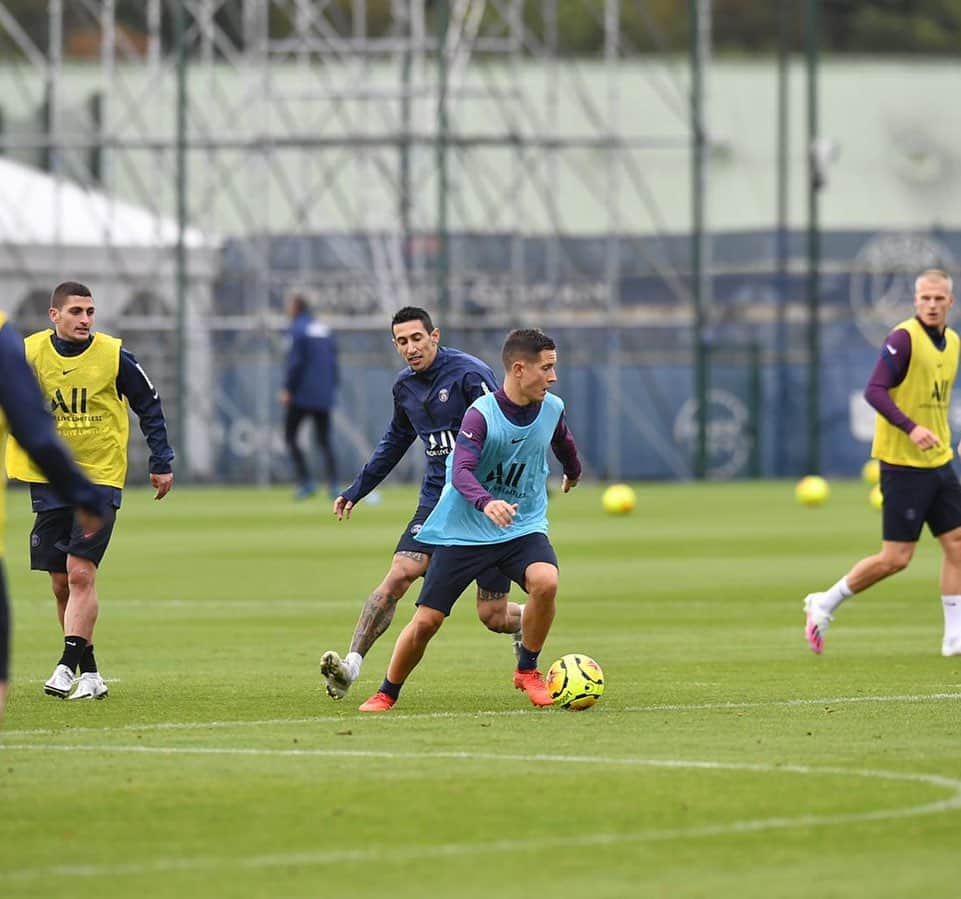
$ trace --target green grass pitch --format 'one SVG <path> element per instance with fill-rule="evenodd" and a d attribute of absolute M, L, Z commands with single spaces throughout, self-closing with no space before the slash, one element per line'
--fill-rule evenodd
<path fill-rule="evenodd" d="M 552 537 L 562 562 L 558 613 L 542 664 L 573 650 L 595 656 L 606 672 L 606 694 L 596 708 L 580 713 L 534 709 L 509 683 L 513 662 L 509 638 L 483 630 L 465 594 L 390 713 L 363 717 L 355 707 L 379 686 L 394 639 L 412 612 L 413 588 L 346 701 L 335 704 L 324 695 L 317 662 L 325 648 L 345 650 L 362 602 L 384 574 L 395 539 L 416 501 L 413 489 L 388 489 L 380 506 L 361 505 L 350 522 L 337 524 L 325 499 L 295 505 L 288 490 L 177 488 L 162 504 L 130 489 L 101 574 L 97 655 L 112 693 L 106 702 L 70 703 L 42 695 L 61 646 L 46 575 L 27 571 L 28 498 L 20 490 L 9 494 L 7 579 L 14 599 L 13 685 L 0 745 L 0 897 L 99 897 L 392 897 L 816 897 L 955 895 L 961 812 L 961 659 L 940 657 L 939 548 L 926 533 L 911 568 L 842 608 L 818 658 L 803 639 L 802 596 L 831 583 L 879 544 L 879 520 L 864 484 L 836 482 L 828 505 L 808 510 L 795 504 L 792 483 L 757 484 L 639 485 L 636 512 L 620 519 L 603 514 L 599 488 L 588 485 L 552 498 Z"/>

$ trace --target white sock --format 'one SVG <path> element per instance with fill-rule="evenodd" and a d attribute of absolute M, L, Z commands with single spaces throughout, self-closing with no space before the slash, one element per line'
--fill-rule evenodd
<path fill-rule="evenodd" d="M 836 584 L 823 593 L 817 604 L 824 611 L 832 615 L 839 606 L 847 599 L 854 595 L 848 585 L 846 576 L 840 579 Z"/>
<path fill-rule="evenodd" d="M 952 641 L 961 641 L 961 595 L 942 595 L 942 601 L 944 613 L 944 639 Z"/>
<path fill-rule="evenodd" d="M 519 606 L 521 613 L 521 621 L 523 617 L 523 614 L 526 603 L 520 603 Z M 522 624 L 518 629 L 517 633 L 518 631 L 519 633 L 522 629 Z"/>
<path fill-rule="evenodd" d="M 358 652 L 349 652 L 343 660 L 351 676 L 352 681 L 357 679 L 360 673 L 363 661 L 363 657 Z"/>

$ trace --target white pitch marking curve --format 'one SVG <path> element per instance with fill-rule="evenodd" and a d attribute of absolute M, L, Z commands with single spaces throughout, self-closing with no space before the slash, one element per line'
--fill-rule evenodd
<path fill-rule="evenodd" d="M 474 761 L 506 761 L 568 764 L 775 773 L 808 776 L 844 776 L 926 784 L 950 791 L 946 799 L 905 807 L 851 813 L 753 819 L 693 828 L 648 830 L 629 833 L 579 834 L 575 837 L 463 843 L 407 847 L 377 847 L 264 855 L 243 858 L 223 857 L 154 859 L 149 861 L 109 865 L 60 865 L 43 868 L 26 868 L 0 873 L 0 883 L 79 877 L 111 877 L 226 868 L 310 867 L 335 863 L 377 863 L 406 862 L 418 858 L 433 859 L 489 852 L 529 852 L 558 848 L 573 844 L 602 846 L 690 839 L 800 827 L 823 826 L 910 817 L 961 810 L 961 780 L 937 775 L 870 769 L 722 762 L 698 760 L 628 758 L 539 754 L 509 754 L 456 751 L 425 753 L 402 753 L 383 751 L 233 748 L 58 745 L 6 745 L 8 750 L 81 751 L 172 755 L 191 754 L 304 757 L 369 757 L 418 761 L 428 758 Z"/>

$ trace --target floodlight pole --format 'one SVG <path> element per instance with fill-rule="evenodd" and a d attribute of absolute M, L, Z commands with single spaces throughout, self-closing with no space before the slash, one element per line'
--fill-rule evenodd
<path fill-rule="evenodd" d="M 776 303 L 775 352 L 774 454 L 774 475 L 785 474 L 784 459 L 788 443 L 786 431 L 787 419 L 785 414 L 788 398 L 786 369 L 787 363 L 787 341 L 786 312 L 788 301 L 788 221 L 789 199 L 788 189 L 789 101 L 789 15 L 794 6 L 789 0 L 780 0 L 778 14 L 777 88 L 777 179 L 775 299 Z"/>
<path fill-rule="evenodd" d="M 819 194 L 823 183 L 817 151 L 818 139 L 818 95 L 817 88 L 820 0 L 807 0 L 806 31 L 807 117 L 808 203 L 808 261 L 807 284 L 808 326 L 807 461 L 806 474 L 821 474 L 820 382 L 819 283 L 820 253 Z"/>
<path fill-rule="evenodd" d="M 692 468 L 695 479 L 703 479 L 707 476 L 708 440 L 708 403 L 709 387 L 708 354 L 705 335 L 709 297 L 705 219 L 707 184 L 707 140 L 704 105 L 704 68 L 710 40 L 710 0 L 689 0 L 691 67 L 691 177 L 692 226 L 691 239 L 691 276 L 694 316 L 693 352 L 694 356 L 694 392 L 696 413 L 695 448 Z"/>
<path fill-rule="evenodd" d="M 449 312 L 449 256 L 448 201 L 449 186 L 448 155 L 449 122 L 448 117 L 448 81 L 447 36 L 450 18 L 449 0 L 437 0 L 437 61 L 438 71 L 436 143 L 437 197 L 437 247 L 436 266 L 437 288 L 437 315 L 443 323 Z M 449 332 L 452 325 L 448 324 Z"/>
<path fill-rule="evenodd" d="M 189 478 L 189 468 L 187 396 L 187 328 L 186 323 L 188 274 L 185 235 L 188 225 L 187 186 L 187 68 L 185 0 L 176 0 L 174 25 L 176 54 L 176 167 L 177 233 L 175 253 L 176 287 L 177 363 L 177 409 L 178 471 L 182 472 L 181 478 Z"/>

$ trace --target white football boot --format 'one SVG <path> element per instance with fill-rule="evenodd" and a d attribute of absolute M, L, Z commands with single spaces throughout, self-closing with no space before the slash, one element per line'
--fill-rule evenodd
<path fill-rule="evenodd" d="M 335 651 L 330 650 L 324 653 L 321 659 L 320 667 L 322 675 L 326 678 L 326 692 L 333 700 L 340 700 L 345 697 L 354 679 L 353 675 L 346 664 Z"/>
<path fill-rule="evenodd" d="M 73 694 L 68 697 L 70 700 L 89 699 L 103 700 L 108 696 L 108 687 L 98 672 L 83 672 L 77 681 L 77 686 Z"/>
<path fill-rule="evenodd" d="M 61 698 L 66 698 L 74 684 L 74 674 L 66 665 L 58 664 L 50 678 L 46 682 L 44 686 L 44 692 L 49 695 Z"/>
<path fill-rule="evenodd" d="M 821 609 L 817 601 L 824 593 L 811 593 L 804 599 L 804 608 L 806 616 L 805 636 L 812 651 L 817 654 L 822 654 L 825 633 L 833 619 L 831 615 Z"/>

